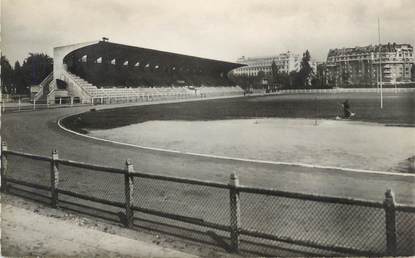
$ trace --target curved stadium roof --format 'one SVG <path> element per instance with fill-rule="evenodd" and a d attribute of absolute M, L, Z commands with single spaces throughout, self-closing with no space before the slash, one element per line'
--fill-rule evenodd
<path fill-rule="evenodd" d="M 218 86 L 234 85 L 227 77 L 228 72 L 244 65 L 234 63 L 203 58 L 162 51 L 120 44 L 104 41 L 98 43 L 76 49 L 65 56 L 63 61 L 67 66 L 69 71 L 83 78 L 97 86 L 107 87 L 120 86 L 130 86 L 134 87 L 145 86 L 197 85 Z"/>

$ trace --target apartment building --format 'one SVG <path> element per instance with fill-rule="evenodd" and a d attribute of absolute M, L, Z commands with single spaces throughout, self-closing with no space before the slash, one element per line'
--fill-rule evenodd
<path fill-rule="evenodd" d="M 385 85 L 403 84 L 411 82 L 411 69 L 414 64 L 414 60 L 413 47 L 409 44 L 403 44 L 389 43 L 387 44 L 361 47 L 334 49 L 330 49 L 327 57 L 326 66 L 326 81 L 329 85 L 339 87 L 352 87 L 356 86 L 375 87 L 379 84 L 381 78 Z"/>
<path fill-rule="evenodd" d="M 261 70 L 266 74 L 270 74 L 272 71 L 271 67 L 273 62 L 277 65 L 279 72 L 283 72 L 288 73 L 292 71 L 297 71 L 300 69 L 300 65 L 302 57 L 298 54 L 288 51 L 274 56 L 252 57 L 247 57 L 243 56 L 235 61 L 238 63 L 248 65 L 233 70 L 232 73 L 235 75 L 241 75 L 256 76 Z"/>

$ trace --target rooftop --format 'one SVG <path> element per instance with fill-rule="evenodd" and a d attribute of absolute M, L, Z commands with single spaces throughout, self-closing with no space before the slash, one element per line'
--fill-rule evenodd
<path fill-rule="evenodd" d="M 338 55 L 345 54 L 362 54 L 374 52 L 379 52 L 379 45 L 368 45 L 370 46 L 348 48 L 332 49 L 329 50 L 328 56 Z M 413 51 L 413 49 L 412 45 L 408 44 L 407 44 L 386 43 L 388 44 L 382 44 L 380 50 L 382 52 L 396 52 L 402 50 Z"/>

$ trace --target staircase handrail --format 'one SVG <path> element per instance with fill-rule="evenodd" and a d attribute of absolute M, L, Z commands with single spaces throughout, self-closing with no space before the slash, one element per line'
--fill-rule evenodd
<path fill-rule="evenodd" d="M 49 96 L 56 91 L 56 83 L 57 82 L 53 81 L 51 83 L 50 81 L 49 87 L 49 91 L 48 96 Z"/>
<path fill-rule="evenodd" d="M 48 76 L 44 78 L 40 84 L 38 85 L 40 89 L 39 92 L 36 93 L 34 97 L 35 102 L 36 101 L 39 100 L 42 95 L 43 95 L 44 89 L 43 89 L 45 85 L 47 85 L 52 81 L 53 77 L 53 72 L 51 72 Z"/>
<path fill-rule="evenodd" d="M 43 87 L 40 87 L 39 91 L 35 94 L 34 99 L 36 101 L 40 99 L 43 94 Z"/>

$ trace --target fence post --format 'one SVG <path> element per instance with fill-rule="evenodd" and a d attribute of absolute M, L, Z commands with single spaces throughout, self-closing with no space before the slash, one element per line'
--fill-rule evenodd
<path fill-rule="evenodd" d="M 239 179 L 237 175 L 238 174 L 232 173 L 230 177 L 229 185 L 230 187 L 230 231 L 231 247 L 234 252 L 238 252 L 239 250 L 239 238 L 240 218 L 240 210 L 239 191 L 237 188 L 239 185 Z"/>
<path fill-rule="evenodd" d="M 50 177 L 51 183 L 50 181 L 51 189 L 51 206 L 55 209 L 58 205 L 58 192 L 57 192 L 59 180 L 59 166 L 58 161 L 59 157 L 56 149 L 52 151 L 52 156 L 50 173 Z"/>
<path fill-rule="evenodd" d="M 133 172 L 134 172 L 134 168 L 131 162 L 132 161 L 128 159 L 125 163 L 125 168 L 126 172 L 124 176 L 125 190 L 125 205 L 126 213 L 125 211 L 126 219 L 126 225 L 129 229 L 133 227 L 133 221 L 134 213 L 132 207 L 133 192 L 134 184 L 133 177 L 129 174 Z"/>
<path fill-rule="evenodd" d="M 6 191 L 7 193 L 7 184 L 6 180 L 8 164 L 7 156 L 8 155 L 4 152 L 7 151 L 7 146 L 6 142 L 3 141 L 1 144 L 1 191 L 5 193 Z"/>
<path fill-rule="evenodd" d="M 396 254 L 397 249 L 396 226 L 396 220 L 395 207 L 396 205 L 393 191 L 389 188 L 385 193 L 385 198 L 383 203 L 385 212 L 385 217 L 386 235 L 387 255 L 395 256 Z"/>

